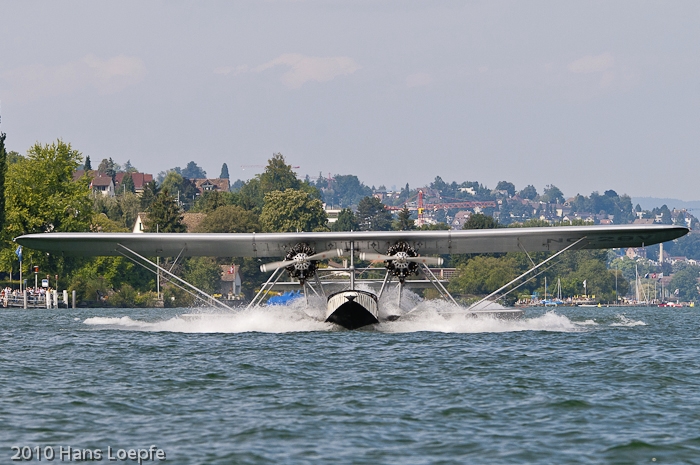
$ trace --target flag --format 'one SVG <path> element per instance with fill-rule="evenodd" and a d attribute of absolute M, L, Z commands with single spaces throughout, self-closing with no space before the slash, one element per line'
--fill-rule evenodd
<path fill-rule="evenodd" d="M 587 280 L 584 280 L 583 283 L 583 287 L 586 288 L 587 284 Z"/>
<path fill-rule="evenodd" d="M 659 279 L 664 277 L 664 273 L 659 273 L 657 276 Z"/>
<path fill-rule="evenodd" d="M 229 274 L 233 274 L 235 273 L 235 269 L 233 265 L 229 268 L 228 273 Z"/>
<path fill-rule="evenodd" d="M 18 246 L 15 252 L 18 258 L 20 263 L 22 263 L 23 259 L 22 252 L 22 245 Z"/>
<path fill-rule="evenodd" d="M 677 289 L 674 291 L 674 295 L 679 295 L 679 289 Z"/>
<path fill-rule="evenodd" d="M 649 277 L 649 273 L 646 273 L 644 276 L 645 279 L 648 279 Z"/>

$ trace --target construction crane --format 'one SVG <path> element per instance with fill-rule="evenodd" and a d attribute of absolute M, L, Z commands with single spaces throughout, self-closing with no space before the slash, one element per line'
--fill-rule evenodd
<path fill-rule="evenodd" d="M 466 201 L 442 203 L 435 203 L 425 204 L 423 198 L 423 191 L 419 189 L 417 197 L 417 202 L 415 206 L 407 203 L 402 206 L 387 206 L 386 208 L 391 211 L 395 211 L 402 210 L 405 206 L 411 211 L 418 211 L 418 218 L 421 219 L 427 207 L 435 211 L 441 209 L 464 208 L 493 208 L 497 207 L 497 203 L 494 201 Z"/>
<path fill-rule="evenodd" d="M 268 165 L 254 164 L 252 165 L 241 165 L 241 167 L 243 170 L 251 168 L 266 168 L 267 166 Z M 301 167 L 299 166 L 291 166 L 292 169 L 298 169 Z"/>

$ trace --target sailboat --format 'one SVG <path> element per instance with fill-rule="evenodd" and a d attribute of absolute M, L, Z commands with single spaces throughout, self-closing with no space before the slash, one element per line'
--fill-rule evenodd
<path fill-rule="evenodd" d="M 564 304 L 564 302 L 562 299 L 561 282 L 558 278 L 557 289 L 557 297 L 550 300 L 547 299 L 547 279 L 545 276 L 545 283 L 544 298 L 543 302 L 544 306 L 558 306 Z"/>

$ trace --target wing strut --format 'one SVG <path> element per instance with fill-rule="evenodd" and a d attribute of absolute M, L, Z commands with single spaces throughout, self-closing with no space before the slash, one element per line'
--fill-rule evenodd
<path fill-rule="evenodd" d="M 531 268 L 516 278 L 512 280 L 500 288 L 468 307 L 467 311 L 471 310 L 475 308 L 479 305 L 488 300 L 502 291 L 514 283 L 520 280 L 543 265 L 555 258 L 564 252 L 571 249 L 588 238 L 585 236 L 579 239 Z"/>
<path fill-rule="evenodd" d="M 425 274 L 428 279 L 438 291 L 445 300 L 451 301 L 454 305 L 458 305 L 454 298 L 434 274 L 430 268 L 426 264 L 422 264 L 423 269 Z"/>
<path fill-rule="evenodd" d="M 248 309 L 254 307 L 259 306 L 264 298 L 266 291 L 271 290 L 280 278 L 282 276 L 284 268 L 278 268 L 274 270 L 274 271 L 263 285 L 258 292 L 251 301 L 246 308 Z M 273 282 L 273 278 L 275 278 Z"/>
<path fill-rule="evenodd" d="M 379 292 L 377 295 L 377 299 L 380 299 L 387 284 L 391 282 L 391 271 L 387 270 L 381 287 Z"/>
<path fill-rule="evenodd" d="M 177 281 L 183 285 L 195 290 L 199 295 L 178 285 L 182 289 L 194 296 L 212 305 L 218 305 L 232 311 L 235 310 L 207 293 L 189 283 L 147 258 L 130 249 L 119 242 L 117 245 L 129 253 L 118 252 L 121 255 L 135 263 L 140 265 L 152 272 L 147 266 L 127 254 L 132 255 L 149 264 Z M 205 295 L 206 299 L 200 297 Z"/>

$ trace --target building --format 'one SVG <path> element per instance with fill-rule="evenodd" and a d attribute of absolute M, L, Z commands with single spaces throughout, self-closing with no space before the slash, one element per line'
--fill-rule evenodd
<path fill-rule="evenodd" d="M 223 298 L 230 300 L 240 298 L 242 291 L 242 281 L 240 273 L 240 265 L 220 265 L 221 271 L 220 289 L 219 292 Z"/>
<path fill-rule="evenodd" d="M 193 179 L 191 180 L 195 185 L 200 194 L 207 192 L 213 191 L 228 192 L 230 187 L 229 179 L 223 178 L 212 178 L 210 179 Z"/>
<path fill-rule="evenodd" d="M 327 216 L 327 220 L 329 224 L 335 223 L 338 219 L 341 209 L 337 208 L 334 208 L 325 204 L 323 204 L 324 211 L 325 211 Z"/>
<path fill-rule="evenodd" d="M 451 228 L 454 230 L 461 230 L 466 222 L 468 221 L 472 213 L 468 211 L 458 211 L 455 216 L 451 223 Z"/>
<path fill-rule="evenodd" d="M 95 193 L 101 193 L 103 196 L 114 197 L 115 193 L 115 186 L 114 182 L 110 176 L 98 175 L 92 179 L 90 185 L 91 190 Z"/>
<path fill-rule="evenodd" d="M 196 232 L 199 225 L 206 216 L 206 213 L 192 213 L 186 212 L 182 214 L 182 223 L 187 227 L 186 232 Z M 155 232 L 157 231 L 147 231 L 147 228 L 145 224 L 148 216 L 148 212 L 139 212 L 132 231 L 134 233 Z"/>
<path fill-rule="evenodd" d="M 134 184 L 135 192 L 137 195 L 141 195 L 143 193 L 146 184 L 153 181 L 153 175 L 151 174 L 135 172 L 131 173 L 132 180 Z M 119 189 L 122 184 L 123 179 L 126 173 L 120 172 L 115 175 L 116 186 L 116 190 L 119 191 Z"/>

